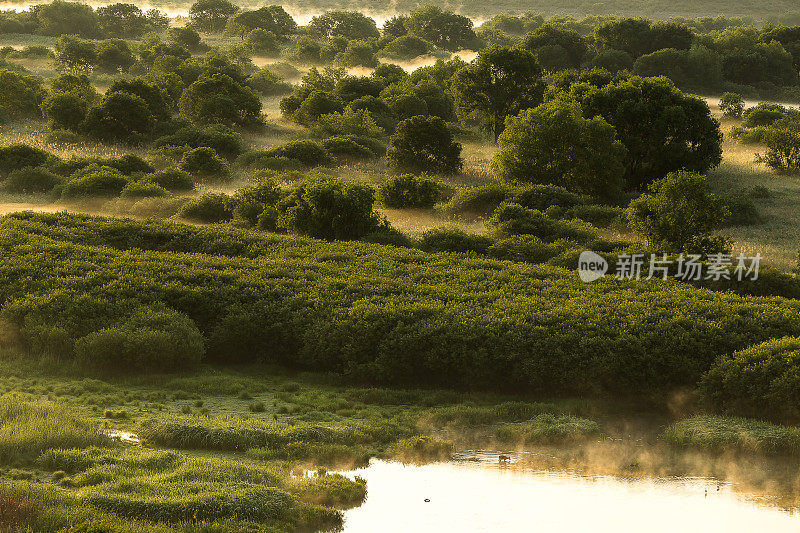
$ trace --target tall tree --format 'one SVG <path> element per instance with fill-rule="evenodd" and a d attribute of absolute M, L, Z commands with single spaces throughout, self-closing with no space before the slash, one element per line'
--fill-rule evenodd
<path fill-rule="evenodd" d="M 526 50 L 500 47 L 491 47 L 480 52 L 474 62 L 456 72 L 451 87 L 456 104 L 462 113 L 476 112 L 481 116 L 486 127 L 494 133 L 495 142 L 503 130 L 506 117 L 517 114 L 524 109 L 537 106 L 541 103 L 544 89 L 544 84 L 541 79 L 542 70 L 533 54 Z"/>

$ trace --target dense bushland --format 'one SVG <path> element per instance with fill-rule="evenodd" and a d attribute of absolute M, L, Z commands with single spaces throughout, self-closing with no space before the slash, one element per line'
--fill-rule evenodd
<path fill-rule="evenodd" d="M 225 338 L 225 328 L 237 327 L 238 357 L 337 372 L 374 383 L 421 384 L 559 392 L 608 390 L 634 392 L 662 386 L 693 385 L 718 357 L 777 336 L 799 334 L 797 302 L 778 299 L 754 299 L 696 289 L 674 282 L 620 282 L 609 279 L 585 285 L 571 272 L 550 267 L 519 265 L 453 255 L 429 255 L 418 251 L 360 243 L 325 242 L 256 234 L 230 229 L 202 229 L 153 221 L 139 222 L 70 215 L 22 214 L 2 219 L 2 317 L 16 329 L 25 348 L 38 354 L 74 357 L 77 340 L 129 319 L 132 310 L 165 306 L 190 318 L 204 337 Z M 225 362 L 226 350 L 212 350 L 208 355 Z"/>

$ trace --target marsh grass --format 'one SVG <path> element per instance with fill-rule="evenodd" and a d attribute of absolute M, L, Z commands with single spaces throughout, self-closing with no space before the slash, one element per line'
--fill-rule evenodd
<path fill-rule="evenodd" d="M 12 396 L 7 395 L 0 398 L 0 463 L 5 464 L 26 463 L 33 460 L 44 451 L 51 448 L 83 448 L 91 446 L 111 446 L 111 440 L 100 432 L 98 427 L 80 418 L 71 410 L 59 404 L 43 401 L 33 402 L 20 400 Z"/>
<path fill-rule="evenodd" d="M 709 415 L 701 415 L 677 421 L 670 425 L 661 436 L 667 443 L 679 447 L 691 447 L 711 452 L 756 453 L 768 455 L 778 455 L 800 457 L 800 428 L 741 418 Z"/>
<path fill-rule="evenodd" d="M 496 429 L 495 435 L 499 441 L 506 443 L 515 443 L 519 445 L 532 444 L 573 444 L 583 442 L 600 434 L 600 427 L 595 421 L 566 415 L 559 416 L 545 413 L 537 416 L 525 422 L 503 424 Z"/>

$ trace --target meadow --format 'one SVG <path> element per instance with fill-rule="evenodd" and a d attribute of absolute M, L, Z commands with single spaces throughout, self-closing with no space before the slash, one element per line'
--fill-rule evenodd
<path fill-rule="evenodd" d="M 716 476 L 800 505 L 793 467 L 800 456 L 800 209 L 800 26 L 800 16 L 791 4 L 642 2 L 461 5 L 302 3 L 268 6 L 214 0 L 137 6 L 66 3 L 4 4 L 0 25 L 0 531 L 85 532 L 161 531 L 208 532 L 342 530 L 345 511 L 363 504 L 370 491 L 365 480 L 345 473 L 376 458 L 414 464 L 454 460 L 466 449 L 526 457 L 527 466 L 618 476 Z M 645 274 L 661 261 L 696 254 L 705 269 L 722 256 L 732 261 L 714 278 L 679 279 L 674 265 L 652 279 L 617 279 L 615 271 L 629 254 L 641 254 Z M 577 264 L 586 249 L 606 260 L 610 275 L 583 282 Z M 758 279 L 736 279 L 738 254 L 762 256 Z"/>

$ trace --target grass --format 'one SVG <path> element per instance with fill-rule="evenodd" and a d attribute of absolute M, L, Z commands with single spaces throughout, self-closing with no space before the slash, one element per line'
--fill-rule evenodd
<path fill-rule="evenodd" d="M 679 447 L 689 447 L 717 453 L 730 452 L 800 457 L 800 428 L 777 425 L 765 422 L 733 417 L 702 415 L 681 420 L 670 425 L 661 436 L 667 443 Z"/>
<path fill-rule="evenodd" d="M 575 444 L 600 435 L 600 427 L 595 421 L 571 416 L 561 416 L 545 413 L 525 422 L 513 423 L 500 425 L 495 431 L 495 435 L 500 442 L 520 445 L 543 444 Z"/>

